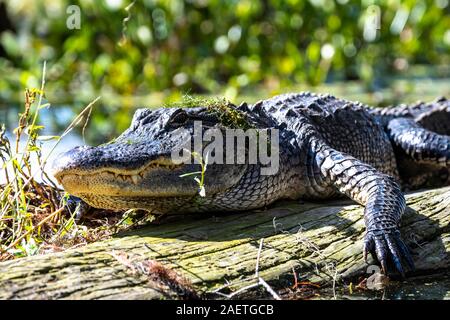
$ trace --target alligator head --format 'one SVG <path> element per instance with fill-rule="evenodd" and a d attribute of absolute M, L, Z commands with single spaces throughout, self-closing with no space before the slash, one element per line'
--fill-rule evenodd
<path fill-rule="evenodd" d="M 136 111 L 130 127 L 121 135 L 111 142 L 95 147 L 77 147 L 59 156 L 53 165 L 53 175 L 67 192 L 82 199 L 93 207 L 117 210 L 137 208 L 160 212 L 191 211 L 207 210 L 216 207 L 215 200 L 217 195 L 237 188 L 237 183 L 248 170 L 248 164 L 209 164 L 205 175 L 206 197 L 199 197 L 199 185 L 193 176 L 181 177 L 186 174 L 201 171 L 201 165 L 197 163 L 182 163 L 173 160 L 172 154 L 173 150 L 180 150 L 186 145 L 186 141 L 195 134 L 195 121 L 202 121 L 202 132 L 213 127 L 224 131 L 223 121 L 206 107 L 195 107 L 193 108 L 163 108 L 154 110 L 140 109 Z M 198 202 L 203 203 L 200 210 Z M 229 107 L 238 110 L 233 105 Z"/>

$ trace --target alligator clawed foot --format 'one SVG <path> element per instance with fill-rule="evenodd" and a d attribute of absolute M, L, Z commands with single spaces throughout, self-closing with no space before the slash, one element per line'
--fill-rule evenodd
<path fill-rule="evenodd" d="M 365 238 L 364 247 L 364 257 L 367 264 L 367 256 L 370 251 L 373 258 L 380 263 L 383 273 L 387 275 L 391 270 L 388 269 L 388 261 L 392 261 L 397 272 L 405 279 L 405 271 L 402 262 L 404 260 L 411 271 L 415 270 L 414 263 L 408 248 L 401 238 L 399 230 L 378 230 L 376 231 L 368 231 Z"/>

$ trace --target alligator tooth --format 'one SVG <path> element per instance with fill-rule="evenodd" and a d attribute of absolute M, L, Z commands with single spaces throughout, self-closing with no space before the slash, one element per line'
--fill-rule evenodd
<path fill-rule="evenodd" d="M 139 176 L 137 175 L 132 175 L 131 178 L 134 184 L 136 185 L 138 184 Z"/>

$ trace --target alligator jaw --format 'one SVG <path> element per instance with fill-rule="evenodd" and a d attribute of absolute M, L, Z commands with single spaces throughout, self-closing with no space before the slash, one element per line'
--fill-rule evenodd
<path fill-rule="evenodd" d="M 65 176 L 71 175 L 78 176 L 93 176 L 97 175 L 99 176 L 107 174 L 123 180 L 127 180 L 135 184 L 137 184 L 140 179 L 144 178 L 147 172 L 153 169 L 164 168 L 162 169 L 173 170 L 180 168 L 182 165 L 173 164 L 173 163 L 162 158 L 157 160 L 152 161 L 141 169 L 127 170 L 116 168 L 103 168 L 92 170 L 70 169 L 58 168 L 54 170 L 53 174 L 56 179 L 61 183 Z"/>
<path fill-rule="evenodd" d="M 140 169 L 127 170 L 118 168 L 100 168 L 92 170 L 83 170 L 79 168 L 74 168 L 66 169 L 62 167 L 55 169 L 53 174 L 59 183 L 64 186 L 65 190 L 72 194 L 87 193 L 94 193 L 106 195 L 123 195 L 127 194 L 131 196 L 138 195 L 143 195 L 140 185 L 145 184 L 146 180 L 151 180 L 152 174 L 159 173 L 178 175 L 177 171 L 181 169 L 183 165 L 174 164 L 169 160 L 164 158 L 160 158 L 152 161 Z M 157 196 L 168 196 L 165 192 Z M 150 192 L 151 196 L 156 196 L 156 193 Z"/>

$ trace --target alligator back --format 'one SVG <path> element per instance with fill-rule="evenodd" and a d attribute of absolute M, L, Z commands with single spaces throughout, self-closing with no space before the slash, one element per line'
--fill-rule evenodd
<path fill-rule="evenodd" d="M 301 128 L 302 124 L 309 123 L 317 133 L 317 138 L 321 138 L 332 148 L 350 155 L 372 166 L 382 172 L 398 179 L 397 163 L 391 142 L 381 122 L 369 112 L 369 107 L 359 103 L 337 98 L 331 95 L 320 95 L 308 93 L 289 94 L 281 95 L 255 104 L 254 108 L 263 108 L 266 113 L 271 115 L 280 126 L 286 125 L 293 128 L 300 138 L 309 130 L 305 127 Z"/>

